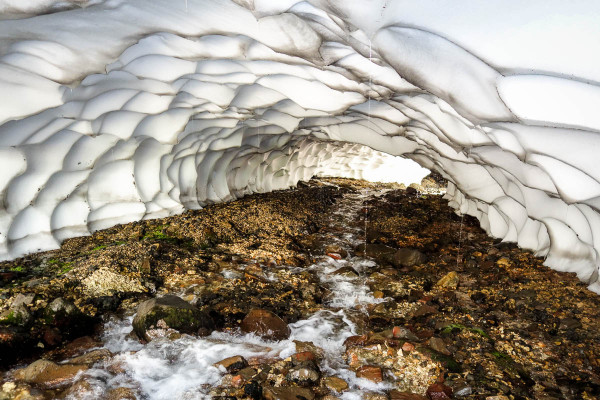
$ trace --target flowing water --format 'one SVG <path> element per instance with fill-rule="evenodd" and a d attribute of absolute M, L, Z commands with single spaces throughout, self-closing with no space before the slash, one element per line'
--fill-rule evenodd
<path fill-rule="evenodd" d="M 69 398 L 92 399 L 112 388 L 125 387 L 134 389 L 145 399 L 153 400 L 166 399 L 209 399 L 211 388 L 219 384 L 225 373 L 212 365 L 227 357 L 239 355 L 245 357 L 284 358 L 296 353 L 294 340 L 311 342 L 325 351 L 325 357 L 319 366 L 323 374 L 337 376 L 347 381 L 351 388 L 339 397 L 348 400 L 362 398 L 364 391 L 381 391 L 389 388 L 389 384 L 373 382 L 356 377 L 343 360 L 345 338 L 359 333 L 351 315 L 365 312 L 365 306 L 385 301 L 373 297 L 365 283 L 369 270 L 376 265 L 373 261 L 359 257 L 350 257 L 340 260 L 329 257 L 321 257 L 309 268 L 332 293 L 324 308 L 306 319 L 290 324 L 291 336 L 287 341 L 266 341 L 252 334 L 213 332 L 210 336 L 201 338 L 185 335 L 175 340 L 164 338 L 156 339 L 145 345 L 130 337 L 132 316 L 113 319 L 106 323 L 103 338 L 103 347 L 117 355 L 110 360 L 110 365 L 100 364 L 85 372 L 90 388 Z M 336 244 L 350 252 L 354 247 L 364 242 L 363 223 L 355 219 L 363 210 L 367 199 L 382 192 L 370 193 L 366 190 L 347 194 L 340 198 L 328 218 L 331 230 L 336 235 L 326 234 L 327 245 Z M 359 273 L 358 277 L 347 277 L 331 273 L 344 266 L 352 267 Z M 290 267 L 291 272 L 301 272 L 304 268 Z"/>

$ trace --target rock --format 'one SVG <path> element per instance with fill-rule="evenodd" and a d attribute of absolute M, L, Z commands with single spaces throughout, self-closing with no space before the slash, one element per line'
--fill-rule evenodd
<path fill-rule="evenodd" d="M 70 359 L 67 363 L 74 364 L 84 364 L 88 366 L 91 366 L 96 363 L 107 359 L 111 357 L 112 353 L 107 349 L 97 349 L 99 350 L 94 350 L 81 356 Z"/>
<path fill-rule="evenodd" d="M 34 383 L 46 388 L 50 388 L 59 387 L 69 383 L 79 372 L 88 369 L 87 365 L 69 364 L 57 364 L 48 360 L 41 359 L 36 361 L 24 368 L 17 370 L 14 374 L 15 379 L 29 383 Z"/>
<path fill-rule="evenodd" d="M 248 366 L 247 360 L 241 356 L 233 356 L 220 361 L 212 365 L 218 368 L 220 367 L 224 368 L 228 372 L 235 372 L 240 370 Z"/>
<path fill-rule="evenodd" d="M 253 309 L 246 315 L 241 324 L 242 331 L 246 333 L 253 333 L 269 340 L 283 340 L 288 338 L 291 332 L 289 327 L 282 319 L 275 314 L 269 311 L 261 309 Z"/>
<path fill-rule="evenodd" d="M 578 319 L 573 317 L 574 318 L 565 318 L 560 320 L 560 322 L 559 329 L 564 330 L 569 330 L 578 329 L 582 327 L 581 323 Z"/>
<path fill-rule="evenodd" d="M 301 353 L 310 352 L 316 357 L 316 361 L 323 359 L 325 354 L 323 349 L 315 345 L 311 342 L 307 342 L 294 340 L 296 350 L 297 354 Z"/>
<path fill-rule="evenodd" d="M 292 364 L 295 366 L 307 361 L 312 361 L 312 362 L 316 361 L 316 356 L 313 352 L 309 351 L 305 351 L 305 352 L 296 353 L 291 356 Z"/>
<path fill-rule="evenodd" d="M 83 291 L 88 295 L 93 297 L 106 296 L 112 296 L 119 293 L 142 293 L 147 291 L 140 278 L 133 278 L 117 273 L 106 267 L 101 267 L 81 281 Z"/>
<path fill-rule="evenodd" d="M 456 290 L 459 284 L 459 278 L 458 274 L 454 271 L 451 271 L 443 277 L 437 282 L 436 286 L 443 288 L 451 289 Z"/>
<path fill-rule="evenodd" d="M 355 278 L 359 276 L 358 272 L 353 268 L 349 266 L 345 266 L 340 268 L 336 270 L 331 274 L 335 275 L 342 276 L 349 278 Z"/>
<path fill-rule="evenodd" d="M 505 396 L 501 395 L 496 395 L 498 396 L 490 396 L 486 397 L 486 400 L 509 400 L 509 398 Z"/>
<path fill-rule="evenodd" d="M 134 390 L 130 388 L 124 387 L 117 387 L 119 388 L 112 389 L 107 392 L 104 398 L 106 400 L 138 400 Z"/>
<path fill-rule="evenodd" d="M 431 337 L 428 342 L 428 346 L 433 350 L 439 353 L 446 355 L 450 355 L 451 353 L 447 348 L 445 343 L 442 339 L 434 337 Z"/>
<path fill-rule="evenodd" d="M 347 251 L 345 249 L 338 245 L 328 245 L 325 249 L 325 253 L 328 254 L 332 253 L 335 254 L 339 254 L 342 258 L 346 258 L 348 255 Z"/>
<path fill-rule="evenodd" d="M 254 381 L 247 383 L 244 387 L 244 394 L 248 396 L 254 400 L 259 400 L 263 398 L 262 394 L 263 392 L 262 388 L 261 387 L 258 382 Z"/>
<path fill-rule="evenodd" d="M 385 245 L 379 244 L 367 244 L 365 247 L 365 244 L 360 244 L 362 245 L 357 246 L 355 250 L 357 255 L 365 257 L 369 257 L 374 259 L 380 263 L 385 264 L 391 264 L 391 261 L 397 249 Z M 366 252 L 364 251 L 366 246 Z"/>
<path fill-rule="evenodd" d="M 463 397 L 468 396 L 472 394 L 472 388 L 469 386 L 464 385 L 459 387 L 454 391 L 454 396 L 457 397 Z"/>
<path fill-rule="evenodd" d="M 362 346 L 366 344 L 368 339 L 368 335 L 354 335 L 356 336 L 351 336 L 345 339 L 344 343 L 343 344 L 346 348 L 347 349 L 351 347 L 358 346 Z"/>
<path fill-rule="evenodd" d="M 423 304 L 411 315 L 415 318 L 428 315 L 435 314 L 438 310 L 434 306 L 426 305 L 428 304 Z"/>
<path fill-rule="evenodd" d="M 214 328 L 214 323 L 211 317 L 205 312 L 200 310 L 176 296 L 170 295 L 162 297 L 148 300 L 140 304 L 132 324 L 135 332 L 140 338 L 150 341 L 151 337 L 148 333 L 149 330 L 154 329 L 159 326 L 159 321 L 163 321 L 164 325 L 179 332 L 193 334 L 209 334 Z"/>
<path fill-rule="evenodd" d="M 31 313 L 24 304 L 18 304 L 17 306 L 13 306 L 8 310 L 5 311 L 0 314 L 0 324 L 3 325 L 24 326 L 28 326 L 32 322 L 33 318 Z"/>
<path fill-rule="evenodd" d="M 394 326 L 392 333 L 393 338 L 398 339 L 403 339 L 411 341 L 417 341 L 418 337 L 408 329 L 403 327 L 398 326 Z"/>
<path fill-rule="evenodd" d="M 270 387 L 268 386 L 263 388 L 263 396 L 265 400 L 311 400 L 315 399 L 315 394 L 310 390 L 306 388 L 296 387 Z"/>
<path fill-rule="evenodd" d="M 364 397 L 365 400 L 389 400 L 388 396 L 384 394 L 380 393 L 366 393 Z"/>
<path fill-rule="evenodd" d="M 349 387 L 348 383 L 344 380 L 340 378 L 331 376 L 332 377 L 327 377 L 323 378 L 322 382 L 324 386 L 330 390 L 335 392 L 337 393 L 341 393 L 349 388 Z"/>
<path fill-rule="evenodd" d="M 396 251 L 392 256 L 391 263 L 396 267 L 412 267 L 418 265 L 424 264 L 427 260 L 427 256 L 419 251 L 414 249 L 406 248 L 401 248 Z"/>
<path fill-rule="evenodd" d="M 415 346 L 409 342 L 405 342 L 402 346 L 402 350 L 408 352 L 414 351 L 415 350 Z"/>
<path fill-rule="evenodd" d="M 93 331 L 94 324 L 95 320 L 91 317 L 82 313 L 77 307 L 70 302 L 60 297 L 53 300 L 44 310 L 44 315 L 46 324 L 59 330 L 62 338 L 64 339 L 72 337 L 82 336 Z"/>
<path fill-rule="evenodd" d="M 35 299 L 35 294 L 33 293 L 19 293 L 15 298 L 11 304 L 11 308 L 15 308 L 21 305 L 27 306 L 32 305 Z"/>
<path fill-rule="evenodd" d="M 421 395 L 413 393 L 407 392 L 401 392 L 397 390 L 392 390 L 389 392 L 389 396 L 390 400 L 427 400 L 427 398 Z"/>
<path fill-rule="evenodd" d="M 427 397 L 431 400 L 444 400 L 452 398 L 452 389 L 444 384 L 439 383 L 435 383 L 429 387 L 426 392 Z"/>
<path fill-rule="evenodd" d="M 311 361 L 307 361 L 302 363 L 303 364 L 291 368 L 286 375 L 286 379 L 297 384 L 301 386 L 311 386 L 316 384 L 320 378 L 320 372 L 318 368 L 315 363 Z"/>
<path fill-rule="evenodd" d="M 357 377 L 367 379 L 375 383 L 379 383 L 383 381 L 383 376 L 381 368 L 376 366 L 368 365 L 364 365 L 357 370 L 356 375 Z"/>

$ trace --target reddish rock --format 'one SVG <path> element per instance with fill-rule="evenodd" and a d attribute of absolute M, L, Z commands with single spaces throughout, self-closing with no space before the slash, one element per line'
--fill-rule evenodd
<path fill-rule="evenodd" d="M 362 335 L 358 336 L 351 336 L 346 339 L 343 344 L 346 348 L 357 346 L 361 346 L 366 344 L 368 339 L 368 335 Z"/>
<path fill-rule="evenodd" d="M 298 363 L 306 361 L 315 361 L 316 357 L 314 353 L 310 351 L 307 351 L 303 352 L 297 353 L 291 356 L 293 364 L 294 363 Z"/>
<path fill-rule="evenodd" d="M 452 398 L 452 389 L 444 384 L 439 383 L 435 383 L 428 388 L 426 392 L 427 397 L 431 400 L 447 400 Z"/>
<path fill-rule="evenodd" d="M 51 388 L 63 386 L 71 382 L 78 372 L 88 369 L 87 365 L 67 364 L 57 364 L 47 360 L 41 359 L 34 362 L 25 368 L 15 371 L 14 375 L 15 379 L 29 383 L 34 383 L 46 388 Z"/>
<path fill-rule="evenodd" d="M 359 368 L 356 373 L 356 377 L 367 379 L 373 382 L 378 383 L 383 381 L 383 376 L 381 368 L 376 366 L 366 365 Z"/>
<path fill-rule="evenodd" d="M 336 260 L 341 260 L 342 258 L 340 254 L 334 253 L 327 253 L 327 257 L 328 256 Z"/>
<path fill-rule="evenodd" d="M 426 397 L 418 394 L 407 392 L 401 392 L 397 390 L 393 390 L 389 392 L 389 396 L 390 400 L 428 400 Z"/>
<path fill-rule="evenodd" d="M 402 350 L 408 352 L 414 351 L 415 347 L 414 345 L 408 342 L 405 342 L 402 347 Z"/>
<path fill-rule="evenodd" d="M 248 333 L 254 333 L 266 339 L 273 340 L 283 340 L 288 338 L 291 332 L 287 324 L 279 317 L 275 314 L 269 311 L 260 309 L 253 309 L 245 317 L 241 324 L 242 331 Z"/>

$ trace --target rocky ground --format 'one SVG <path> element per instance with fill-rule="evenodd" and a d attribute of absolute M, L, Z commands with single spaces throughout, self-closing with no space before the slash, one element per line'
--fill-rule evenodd
<path fill-rule="evenodd" d="M 289 338 L 295 324 L 325 310 L 332 313 L 341 309 L 335 288 L 312 268 L 318 262 L 333 266 L 330 275 L 365 286 L 371 301 L 353 304 L 342 311 L 354 328 L 354 335 L 346 335 L 338 362 L 359 380 L 333 374 L 324 350 L 311 341 L 295 341 L 295 353 L 288 357 L 227 357 L 216 364 L 221 372 L 219 383 L 207 388 L 210 398 L 235 399 L 343 399 L 364 383 L 360 397 L 372 399 L 591 399 L 600 398 L 600 320 L 596 297 L 575 276 L 552 271 L 530 253 L 487 237 L 473 218 L 457 216 L 441 197 L 399 187 L 348 180 L 333 179 L 309 182 L 294 190 L 257 195 L 173 217 L 118 226 L 87 237 L 67 240 L 60 249 L 0 264 L 0 363 L 3 367 L 0 399 L 94 398 L 121 399 L 146 398 L 136 385 L 115 385 L 95 394 L 89 372 L 101 368 L 109 377 L 125 373 L 119 358 L 101 342 L 108 319 L 135 313 L 129 337 L 143 343 L 206 336 L 216 331 L 241 335 L 250 332 L 274 343 Z M 360 200 L 348 228 L 336 223 L 336 208 L 347 195 L 373 192 Z M 349 228 L 363 233 L 363 244 L 350 247 L 341 239 Z M 367 259 L 371 267 L 359 269 L 354 262 Z M 431 179 L 425 186 L 436 186 Z"/>

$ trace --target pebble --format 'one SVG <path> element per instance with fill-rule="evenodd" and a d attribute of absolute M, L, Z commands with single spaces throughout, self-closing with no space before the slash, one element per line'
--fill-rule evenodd
<path fill-rule="evenodd" d="M 454 271 L 452 271 L 448 273 L 437 282 L 436 286 L 443 288 L 452 289 L 456 290 L 459 284 L 459 278 L 458 274 Z"/>

